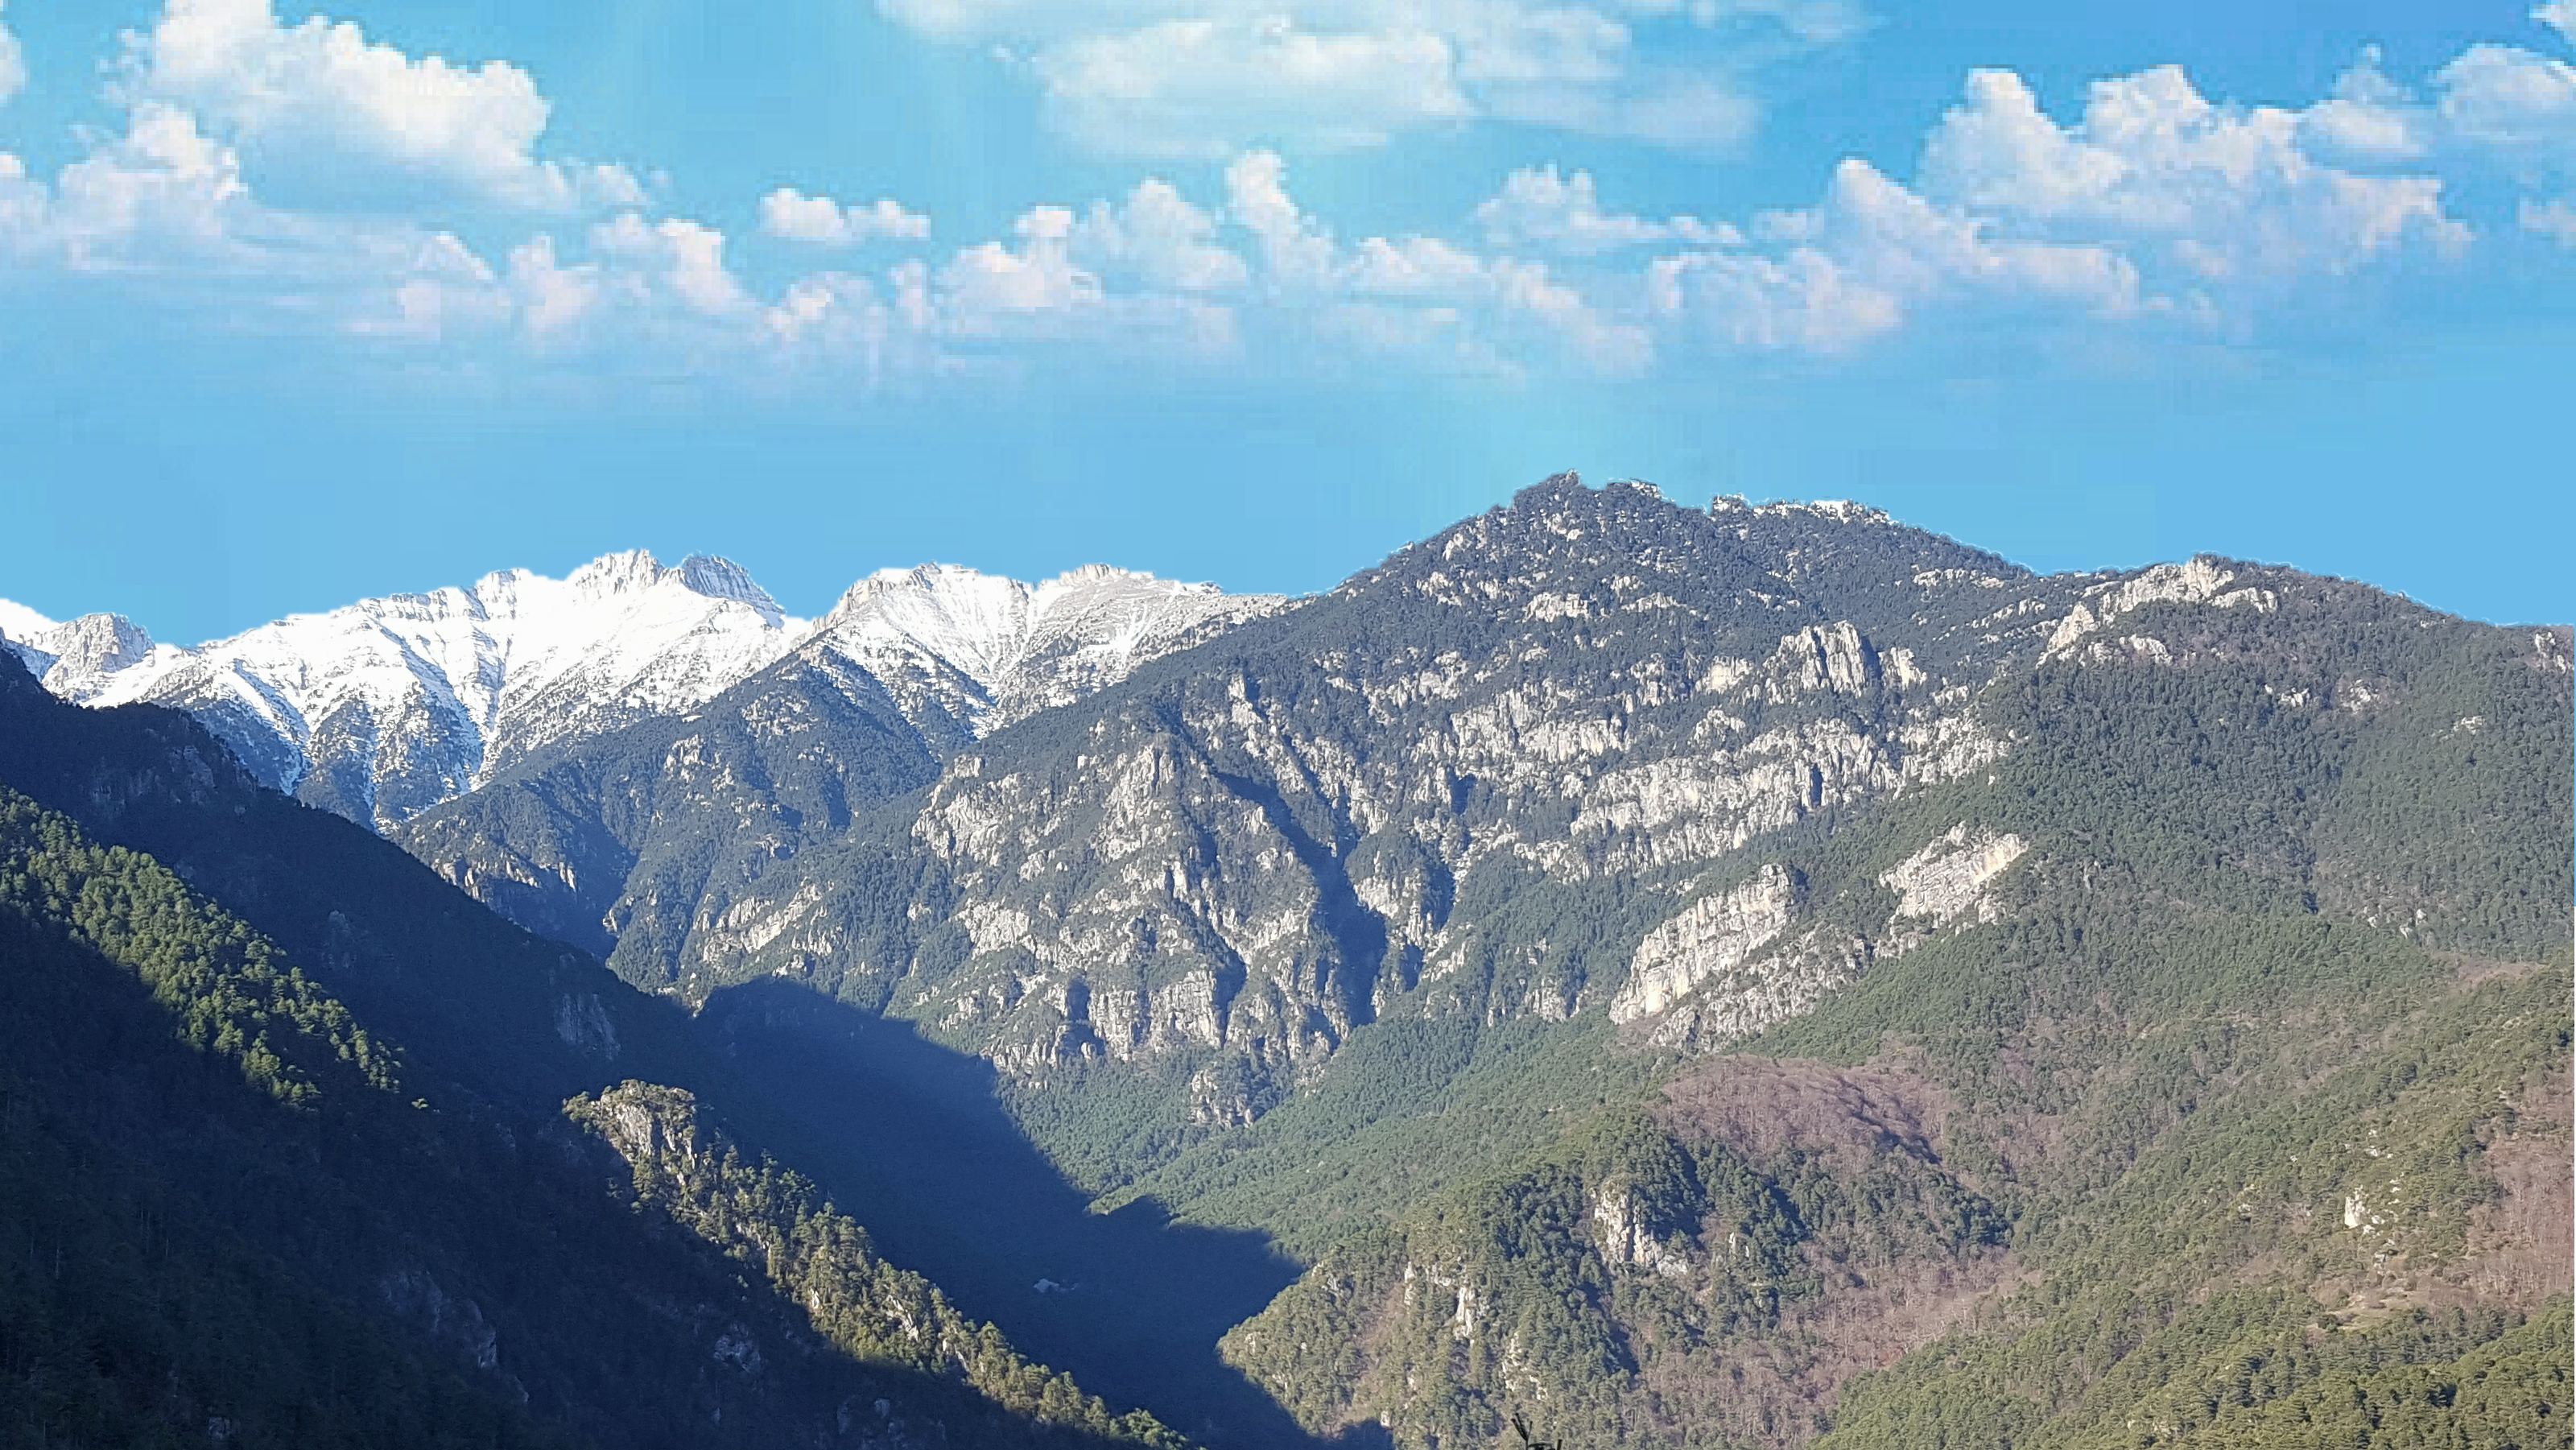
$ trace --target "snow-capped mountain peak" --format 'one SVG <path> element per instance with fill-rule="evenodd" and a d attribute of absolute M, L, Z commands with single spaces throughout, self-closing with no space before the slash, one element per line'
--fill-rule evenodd
<path fill-rule="evenodd" d="M 976 736 L 1114 683 L 1143 663 L 1212 630 L 1272 612 L 1288 602 L 1280 596 L 1228 595 L 1212 584 L 1181 583 L 1095 563 L 1034 585 L 952 564 L 880 571 L 854 584 L 832 611 L 815 624 L 807 645 L 853 662 L 883 682 L 912 719 L 933 737 Z"/>
<path fill-rule="evenodd" d="M 0 645 L 15 653 L 28 669 L 57 693 L 76 697 L 110 672 L 127 668 L 149 657 L 156 649 L 148 634 L 123 616 L 99 613 L 59 623 L 16 603 L 0 599 Z"/>
<path fill-rule="evenodd" d="M 730 600 L 748 605 L 775 624 L 786 624 L 786 615 L 769 594 L 756 583 L 740 565 L 719 556 L 692 554 L 683 559 L 676 571 L 685 587 L 705 597 Z"/>
<path fill-rule="evenodd" d="M 473 787 L 508 762 L 547 745 L 604 732 L 651 714 L 693 707 L 782 655 L 800 627 L 737 564 L 698 555 L 669 568 L 643 550 L 603 556 L 558 581 L 526 570 L 497 571 L 468 587 L 380 597 L 320 614 L 297 615 L 192 649 L 153 648 L 141 631 L 113 616 L 93 616 L 36 636 L 31 645 L 61 658 L 44 675 L 49 689 L 86 704 L 159 703 L 196 713 L 267 782 L 381 829 Z"/>
<path fill-rule="evenodd" d="M 795 620 L 736 562 L 694 553 L 672 567 L 636 549 L 602 556 L 557 579 L 525 569 L 498 570 L 467 586 L 373 598 L 323 613 L 296 615 L 191 649 L 160 645 L 122 616 L 99 614 L 64 623 L 0 600 L 0 637 L 55 694 L 92 706 L 156 703 L 196 714 L 265 782 L 382 830 L 480 785 L 514 762 L 654 716 L 688 713 L 799 648 L 857 667 L 883 684 L 935 752 L 944 753 L 1000 726 L 1118 681 L 1146 660 L 1285 603 L 1094 564 L 1035 585 L 948 564 L 886 570 L 857 582 L 823 620 Z"/>

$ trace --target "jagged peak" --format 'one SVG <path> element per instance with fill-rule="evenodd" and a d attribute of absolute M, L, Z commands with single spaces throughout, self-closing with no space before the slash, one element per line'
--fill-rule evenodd
<path fill-rule="evenodd" d="M 731 560 L 716 555 L 690 554 L 673 572 L 684 586 L 702 596 L 739 602 L 753 608 L 774 624 L 784 619 L 784 612 L 771 596 L 753 580 L 748 571 Z"/>
<path fill-rule="evenodd" d="M 151 649 L 153 642 L 147 631 L 123 615 L 110 613 L 92 613 L 57 626 L 49 633 L 52 640 L 67 646 L 77 644 L 130 654 L 137 657 Z"/>
<path fill-rule="evenodd" d="M 671 583 L 706 598 L 735 602 L 750 606 L 774 627 L 784 624 L 785 612 L 742 566 L 722 556 L 692 553 L 677 565 L 665 567 L 650 550 L 636 549 L 605 554 L 572 571 L 563 582 L 579 593 L 599 597 L 637 593 Z M 495 588 L 512 594 L 543 577 L 523 568 L 489 574 L 477 586 L 478 591 Z"/>
<path fill-rule="evenodd" d="M 639 549 L 605 554 L 573 571 L 564 582 L 578 589 L 594 593 L 618 593 L 648 588 L 662 579 L 666 571 L 650 550 Z"/>
<path fill-rule="evenodd" d="M 523 566 L 491 571 L 475 581 L 468 591 L 479 595 L 497 590 L 514 588 L 544 577 Z"/>
<path fill-rule="evenodd" d="M 15 654 L 35 672 L 50 679 L 58 669 L 66 680 L 94 681 L 151 657 L 156 646 L 147 632 L 122 615 L 95 612 L 23 637 L 6 636 Z"/>

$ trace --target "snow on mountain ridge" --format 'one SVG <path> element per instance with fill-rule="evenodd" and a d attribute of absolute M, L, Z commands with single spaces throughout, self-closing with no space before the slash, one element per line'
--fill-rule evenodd
<path fill-rule="evenodd" d="M 0 597 L 0 635 L 15 641 L 24 642 L 36 634 L 53 629 L 60 623 L 14 601 Z"/>
<path fill-rule="evenodd" d="M 472 586 L 384 596 L 323 613 L 296 615 L 191 649 L 92 647 L 78 671 L 55 665 L 45 676 L 48 689 L 86 705 L 156 702 L 197 714 L 266 782 L 381 829 L 473 787 L 509 761 L 549 743 L 612 729 L 648 714 L 695 705 L 784 654 L 798 628 L 737 564 L 696 556 L 668 569 L 646 551 L 607 555 L 556 581 L 523 569 L 491 573 Z M 90 616 L 45 636 L 49 642 L 105 616 Z"/>
<path fill-rule="evenodd" d="M 880 571 L 854 584 L 832 611 L 816 624 L 804 648 L 824 650 L 856 663 L 884 683 L 919 729 L 948 747 L 1114 683 L 1148 660 L 1183 646 L 1210 628 L 1227 627 L 1287 606 L 1284 596 L 1226 594 L 1215 585 L 1186 583 L 1093 563 L 1033 585 L 951 564 Z"/>
<path fill-rule="evenodd" d="M 60 623 L 14 602 L 0 600 L 0 640 L 43 682 L 64 682 L 60 694 L 110 670 L 126 668 L 144 659 L 156 648 L 147 633 L 121 615 L 93 614 Z"/>
<path fill-rule="evenodd" d="M 940 755 L 1010 721 L 1106 685 L 1206 630 L 1269 612 L 1285 603 L 1093 564 L 1035 585 L 952 565 L 887 570 L 857 582 L 823 620 L 794 620 L 738 563 L 695 553 L 672 567 L 639 550 L 605 555 L 556 580 L 525 569 L 494 571 L 469 586 L 376 597 L 324 613 L 295 615 L 190 649 L 156 644 L 123 617 L 99 614 L 60 624 L 17 604 L 0 609 L 0 635 L 55 694 L 91 706 L 156 703 L 197 715 L 265 782 L 381 830 L 474 788 L 533 752 L 605 733 L 651 716 L 689 712 L 799 648 L 813 648 L 878 679 Z"/>

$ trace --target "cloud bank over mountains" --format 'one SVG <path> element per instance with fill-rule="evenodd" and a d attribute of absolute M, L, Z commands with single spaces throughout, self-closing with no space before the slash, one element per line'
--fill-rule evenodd
<path fill-rule="evenodd" d="M 1116 196 L 1033 200 L 1004 237 L 960 239 L 895 196 L 854 202 L 780 185 L 755 202 L 764 268 L 740 265 L 735 237 L 678 209 L 652 170 L 550 154 L 551 104 L 525 70 L 405 53 L 340 20 L 282 21 L 270 0 L 170 0 L 151 28 L 126 35 L 107 84 L 124 123 L 48 178 L 0 152 L 0 307 L 76 301 L 307 337 L 489 375 L 568 363 L 843 393 L 948 387 L 1119 364 L 1185 374 L 1383 367 L 1497 379 L 1650 376 L 1746 352 L 1846 357 L 1905 338 L 1992 332 L 2155 341 L 2259 338 L 2323 300 L 2521 250 L 2576 264 L 2576 69 L 2537 48 L 2569 41 L 2568 0 L 2539 8 L 2527 43 L 2478 42 L 2424 77 L 2398 77 L 2366 53 L 2328 94 L 2300 107 L 2234 105 L 2170 65 L 2095 81 L 2081 98 L 2043 97 L 2012 70 L 1974 71 L 1904 178 L 1856 156 L 1833 168 L 1810 206 L 1738 216 L 1629 214 L 1614 181 L 1540 161 L 1508 175 L 1445 235 L 1349 236 L 1297 197 L 1289 156 L 1492 120 L 1704 149 L 1741 143 L 1759 106 L 1723 88 L 1742 66 L 1846 43 L 1868 20 L 1832 0 L 1606 0 L 1574 7 L 1487 0 L 1240 6 L 1167 0 L 880 0 L 887 16 L 937 42 L 1001 47 L 1034 79 L 1051 125 L 1105 156 L 1225 160 L 1218 189 L 1198 194 L 1150 173 Z M 20 48 L 0 28 L 0 101 L 25 84 Z"/>

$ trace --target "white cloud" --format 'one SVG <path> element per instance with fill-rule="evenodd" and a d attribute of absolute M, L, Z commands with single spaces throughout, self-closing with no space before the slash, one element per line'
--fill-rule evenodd
<path fill-rule="evenodd" d="M 313 17 L 291 26 L 280 23 L 270 0 L 171 0 L 149 32 L 127 33 L 118 89 L 129 103 L 157 102 L 185 107 L 259 171 L 318 207 L 335 199 L 391 208 L 423 189 L 510 207 L 560 213 L 639 206 L 647 200 L 645 184 L 623 167 L 538 159 L 534 150 L 551 110 L 530 76 L 508 64 L 454 65 L 435 55 L 415 60 L 392 46 L 370 42 L 354 24 Z"/>
<path fill-rule="evenodd" d="M 2306 112 L 2215 105 L 2170 66 L 2093 84 L 2080 120 L 2063 125 L 2046 115 L 2021 77 L 1999 69 L 1972 73 L 1963 99 L 1928 134 L 1916 182 L 1909 188 L 1859 159 L 1842 162 L 1817 207 L 1757 217 L 1747 248 L 1661 257 L 1647 273 L 1648 306 L 1687 333 L 1721 345 L 1834 352 L 1859 347 L 1935 312 L 1996 325 L 2098 326 L 2142 319 L 2239 333 L 2268 307 L 2409 254 L 2452 259 L 2471 244 L 2470 228 L 2445 210 L 2440 176 L 2380 174 L 2330 165 L 2310 152 L 2317 146 L 2388 165 L 2423 157 L 2437 147 L 2372 60 L 2347 77 L 2335 95 Z"/>
<path fill-rule="evenodd" d="M 2488 150 L 2514 166 L 2576 172 L 2576 66 L 2513 47 L 2481 43 L 2470 48 L 2435 75 L 2439 117 L 2457 143 Z"/>
<path fill-rule="evenodd" d="M 1798 247 L 1779 257 L 1742 253 L 1698 253 L 1658 259 L 1648 269 L 1648 295 L 1656 310 L 1697 338 L 1739 348 L 1838 353 L 1895 331 L 1904 320 L 1903 302 L 1812 247 Z"/>
<path fill-rule="evenodd" d="M 1254 146 L 1325 150 L 1376 145 L 1409 130 L 1494 119 L 1700 150 L 1731 148 L 1753 133 L 1761 112 L 1747 88 L 1751 71 L 1848 40 L 1867 28 L 1867 17 L 1847 0 L 1044 0 L 878 0 L 881 12 L 927 36 L 953 42 L 981 42 L 1024 58 L 1055 128 L 1103 155 L 1216 160 Z"/>
<path fill-rule="evenodd" d="M 1131 272 L 1146 287 L 1186 293 L 1211 293 L 1240 289 L 1250 282 L 1250 266 L 1239 253 L 1218 243 L 1219 217 L 1188 202 L 1170 183 L 1150 178 L 1136 186 L 1122 204 L 1096 200 L 1072 232 L 1072 251 L 1088 265 L 1103 272 Z"/>
<path fill-rule="evenodd" d="M 1725 245 L 1741 242 L 1743 236 L 1731 226 L 1709 224 L 1694 216 L 1678 215 L 1660 222 L 1634 215 L 1607 213 L 1600 206 L 1593 176 L 1580 170 L 1565 178 L 1553 164 L 1541 168 L 1516 170 L 1508 176 L 1500 193 L 1479 205 L 1473 214 L 1491 245 L 1503 248 L 1527 247 L 1574 256 L 1592 256 L 1631 247 L 1656 244 Z"/>
<path fill-rule="evenodd" d="M 2303 141 L 2326 156 L 2355 164 L 2399 162 L 2486 166 L 2521 179 L 2576 177 L 2576 66 L 2512 46 L 2483 43 L 2472 45 L 2430 77 L 2431 101 L 2385 75 L 2373 50 L 2339 80 L 2334 96 L 2303 113 Z"/>
<path fill-rule="evenodd" d="M 1069 242 L 1076 221 L 1071 210 L 1052 206 L 1033 209 L 1015 221 L 1014 231 L 1021 241 L 1017 248 L 991 241 L 960 251 L 940 272 L 941 289 L 955 304 L 967 328 L 983 331 L 1003 316 L 1072 312 L 1098 303 L 1104 295 L 1097 277 L 1072 263 Z"/>
<path fill-rule="evenodd" d="M 1285 189 L 1285 161 L 1274 152 L 1256 152 L 1240 157 L 1227 167 L 1224 175 L 1229 218 L 1253 233 L 1262 259 L 1265 280 L 1272 289 L 1313 289 L 1328 285 L 1337 262 L 1338 248 L 1327 229 L 1304 212 Z"/>
<path fill-rule="evenodd" d="M 2576 66 L 2515 47 L 2488 43 L 2472 45 L 2430 77 L 2430 100 L 2385 76 L 2372 52 L 2339 81 L 2335 96 L 2306 112 L 2304 139 L 2318 152 L 2361 168 L 2402 164 L 2464 178 L 2501 183 L 2520 192 L 2515 219 L 2527 229 L 2550 233 L 2531 219 L 2554 217 L 2561 207 L 2576 203 Z M 2536 18 L 2556 24 L 2574 12 L 2565 3 L 2536 12 Z"/>
<path fill-rule="evenodd" d="M 616 272 L 618 284 L 646 296 L 667 296 L 687 310 L 706 317 L 747 316 L 755 310 L 751 296 L 727 268 L 723 256 L 725 237 L 721 232 L 696 222 L 677 218 L 650 221 L 631 211 L 591 228 L 590 245 L 599 255 L 625 265 Z"/>
<path fill-rule="evenodd" d="M 1085 225 L 1070 209 L 1042 205 L 1023 214 L 1014 224 L 1016 247 L 993 241 L 964 249 L 932 274 L 919 324 L 936 337 L 975 346 L 1013 344 L 1037 350 L 1013 360 L 1015 367 L 1031 364 L 1065 344 L 1079 344 L 1086 364 L 1107 355 L 1171 365 L 1240 357 L 1241 343 L 1233 307 L 1201 297 L 1150 288 L 1113 290 L 1073 255 Z"/>
<path fill-rule="evenodd" d="M 848 247 L 875 240 L 926 241 L 932 232 L 929 217 L 909 211 L 891 197 L 881 197 L 868 206 L 843 207 L 828 196 L 811 196 L 784 186 L 762 197 L 759 209 L 761 231 L 774 238 L 824 246 Z"/>
<path fill-rule="evenodd" d="M 2563 39 L 2576 45 L 2576 0 L 2550 0 L 2534 9 L 2532 19 L 2558 31 Z"/>
<path fill-rule="evenodd" d="M 1045 372 L 1107 386 L 1178 370 L 1222 369 L 1260 378 L 1375 368 L 1507 378 L 1638 375 L 1715 348 L 1847 353 L 1905 333 L 2212 329 L 2236 337 L 2296 308 L 2341 299 L 2357 274 L 2458 257 L 2472 242 L 2449 183 L 2474 171 L 2487 191 L 2479 219 L 2576 248 L 2576 70 L 2524 50 L 2476 45 L 2410 90 L 2369 56 L 2305 110 L 2217 104 L 2171 67 L 2104 81 L 2061 123 L 2012 72 L 1982 71 L 1929 134 L 1912 183 L 1856 158 L 1837 166 L 1813 206 L 1726 221 L 1609 211 L 1591 172 L 1527 168 L 1443 232 L 1347 237 L 1293 195 L 1281 153 L 1257 148 L 1231 156 L 1218 194 L 1193 197 L 1161 178 L 1076 205 L 1028 206 L 1006 236 L 867 271 L 835 268 L 759 286 L 732 270 L 724 234 L 700 222 L 618 207 L 591 226 L 552 218 L 477 250 L 446 231 L 335 197 L 293 204 L 335 171 L 280 162 L 322 102 L 426 76 L 416 101 L 432 121 L 479 110 L 477 140 L 429 124 L 402 143 L 458 187 L 570 174 L 534 157 L 545 105 L 519 71 L 419 63 L 321 21 L 283 30 L 264 3 L 178 0 L 153 38 L 132 41 L 122 90 L 128 124 L 47 181 L 0 154 L 0 260 L 13 273 L 224 325 L 365 338 L 370 349 L 497 379 L 546 376 L 594 387 L 630 376 L 720 378 L 724 387 L 906 388 Z M 1475 114 L 1494 115 L 1528 77 L 1565 75 L 1582 104 L 1630 104 L 1663 82 L 1630 64 L 1629 26 L 1763 26 L 1830 32 L 1848 13 L 1786 1 L 1599 0 L 1548 19 L 1489 0 L 1420 0 L 1403 14 L 1450 58 L 1444 76 Z M 929 221 L 888 199 L 857 207 L 781 187 L 758 201 L 765 234 L 826 245 L 928 238 Z M 1393 6 L 1316 0 L 1263 40 L 1286 54 L 1305 41 L 1386 35 Z M 1146 0 L 1066 0 L 1137 33 L 1192 22 Z M 345 166 L 383 146 L 393 112 L 363 114 L 339 143 Z M 997 7 L 945 0 L 942 24 L 983 25 Z M 206 37 L 219 33 L 268 58 L 252 65 Z"/>
<path fill-rule="evenodd" d="M 2451 252 L 2467 244 L 2468 228 L 2444 213 L 2438 177 L 2366 175 L 2320 163 L 2301 147 L 2304 117 L 2286 109 L 2221 107 L 2203 97 L 2178 67 L 2163 67 L 2092 84 L 2082 120 L 2064 128 L 2041 112 L 2029 87 L 2010 71 L 1979 71 L 1970 78 L 1966 102 L 1947 114 L 1926 142 L 1919 183 L 1926 197 L 1992 219 L 2003 232 L 2039 240 L 2091 242 L 2122 247 L 2152 271 L 2179 270 L 2198 285 L 2239 284 L 2348 272 L 2412 242 Z"/>
<path fill-rule="evenodd" d="M 1785 249 L 1775 255 L 1705 252 L 1661 259 L 1650 269 L 1648 295 L 1655 307 L 1705 338 L 1734 346 L 1840 352 L 1894 332 L 1917 307 L 1970 305 L 2018 312 L 2051 311 L 2098 319 L 2125 319 L 2143 310 L 2138 273 L 2129 259 L 2107 245 L 2005 239 L 1993 219 L 1929 201 L 1860 160 L 1847 160 L 1839 166 L 1819 208 L 1772 219 L 1766 232 Z"/>
<path fill-rule="evenodd" d="M 1582 370 L 1622 375 L 1643 371 L 1653 360 L 1653 338 L 1641 324 L 1612 317 L 1538 263 L 1483 257 L 1447 240 L 1427 236 L 1366 238 L 1347 247 L 1288 193 L 1285 162 L 1273 152 L 1244 155 L 1227 169 L 1228 218 L 1252 234 L 1259 262 L 1255 288 L 1293 319 L 1302 311 L 1318 336 L 1364 345 L 1371 354 L 1403 353 L 1457 370 L 1518 375 L 1527 364 L 1577 362 Z"/>
<path fill-rule="evenodd" d="M 1114 155 L 1215 160 L 1260 143 L 1332 150 L 1374 145 L 1418 124 L 1466 119 L 1473 110 L 1455 82 L 1453 51 L 1444 37 L 1421 31 L 1320 33 L 1302 29 L 1283 14 L 1166 20 L 1131 31 L 1076 37 L 1041 51 L 1033 62 L 1052 121 L 1088 149 Z"/>
<path fill-rule="evenodd" d="M 2430 155 L 2435 144 L 2426 121 L 2406 88 L 2384 74 L 2378 49 L 2366 48 L 2359 63 L 2339 77 L 2334 92 L 2302 114 L 2300 140 L 2302 148 L 2327 160 L 2365 165 L 2416 162 Z"/>
<path fill-rule="evenodd" d="M 0 23 L 0 104 L 4 104 L 22 91 L 28 79 L 21 43 L 4 23 Z"/>

